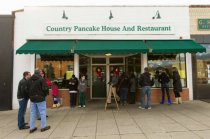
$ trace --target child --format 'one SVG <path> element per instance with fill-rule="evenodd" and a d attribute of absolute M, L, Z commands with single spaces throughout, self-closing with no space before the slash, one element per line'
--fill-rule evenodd
<path fill-rule="evenodd" d="M 53 108 L 60 107 L 60 103 L 58 101 L 58 89 L 57 82 L 53 82 L 52 85 L 52 90 L 53 104 Z"/>
<path fill-rule="evenodd" d="M 79 81 L 78 89 L 79 91 L 79 107 L 86 107 L 85 104 L 85 96 L 87 88 L 87 81 L 85 79 L 85 75 L 82 75 L 80 80 Z"/>

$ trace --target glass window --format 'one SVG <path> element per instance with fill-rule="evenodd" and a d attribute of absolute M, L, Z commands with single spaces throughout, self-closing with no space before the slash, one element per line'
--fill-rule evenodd
<path fill-rule="evenodd" d="M 85 75 L 88 82 L 88 85 L 90 85 L 90 68 L 91 70 L 90 65 L 90 58 L 86 56 L 82 55 L 80 55 L 79 58 L 79 75 L 82 76 L 80 75 Z"/>
<path fill-rule="evenodd" d="M 140 77 L 141 71 L 141 54 L 137 54 L 137 55 L 130 56 L 126 58 L 126 71 L 130 74 L 134 73 L 135 76 L 138 82 L 138 78 Z"/>
<path fill-rule="evenodd" d="M 36 62 L 35 60 L 36 66 L 35 64 L 36 69 L 40 69 L 45 71 L 46 75 L 47 78 L 52 81 L 57 80 L 59 84 L 59 88 L 67 88 L 67 79 L 68 81 L 73 73 L 74 62 L 73 55 L 36 55 Z"/>
<path fill-rule="evenodd" d="M 196 54 L 197 60 L 197 83 L 200 84 L 210 84 L 210 44 L 203 44 L 204 48 L 205 47 L 207 52 L 205 53 L 198 53 Z"/>
<path fill-rule="evenodd" d="M 151 72 L 155 79 L 155 83 L 153 87 L 160 87 L 160 83 L 158 82 L 159 70 L 161 70 L 163 68 L 165 69 L 170 78 L 170 80 L 169 87 L 173 87 L 172 72 L 172 67 L 177 67 L 178 70 L 180 75 L 182 86 L 182 87 L 186 87 L 187 86 L 186 77 L 186 71 L 185 54 L 152 54 L 148 54 L 148 67 L 149 67 Z"/>
<path fill-rule="evenodd" d="M 110 58 L 110 64 L 118 64 L 123 63 L 123 58 Z"/>
<path fill-rule="evenodd" d="M 106 64 L 106 58 L 92 58 L 92 64 Z"/>

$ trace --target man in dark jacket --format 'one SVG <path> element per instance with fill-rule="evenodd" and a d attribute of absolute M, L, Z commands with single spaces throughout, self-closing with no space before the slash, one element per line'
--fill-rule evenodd
<path fill-rule="evenodd" d="M 69 86 L 70 100 L 70 107 L 73 108 L 76 106 L 76 102 L 78 89 L 78 79 L 74 76 L 76 75 L 72 75 L 72 77 L 69 82 Z"/>
<path fill-rule="evenodd" d="M 149 72 L 149 70 L 146 66 L 145 70 L 144 68 L 144 72 L 145 73 L 141 74 L 140 78 L 139 83 L 142 88 L 141 95 L 141 106 L 139 106 L 139 108 L 144 109 L 145 109 L 145 95 L 147 95 L 147 108 L 150 109 L 151 109 L 151 86 L 155 85 L 154 84 L 154 80 Z"/>
<path fill-rule="evenodd" d="M 29 90 L 27 88 L 27 82 L 30 78 L 31 76 L 30 72 L 26 71 L 23 74 L 23 79 L 20 80 L 18 87 L 17 97 L 19 104 L 18 119 L 18 127 L 20 130 L 24 129 L 28 129 L 29 127 L 30 126 L 26 126 L 25 120 L 24 117 L 26 110 L 29 97 L 28 94 L 29 96 Z"/>
<path fill-rule="evenodd" d="M 41 132 L 45 131 L 51 128 L 49 127 L 51 126 L 46 126 L 46 101 L 45 99 L 46 95 L 47 95 L 45 90 L 47 89 L 45 81 L 40 75 L 40 71 L 38 70 L 37 69 L 30 79 L 28 84 L 29 90 L 29 97 L 31 101 L 31 105 L 30 120 L 30 133 L 32 133 L 38 129 L 35 126 L 36 117 L 37 113 L 37 107 L 40 114 L 41 120 Z"/>

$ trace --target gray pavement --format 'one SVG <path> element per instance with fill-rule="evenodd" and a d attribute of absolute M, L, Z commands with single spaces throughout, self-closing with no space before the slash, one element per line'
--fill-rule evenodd
<path fill-rule="evenodd" d="M 80 108 L 70 109 L 66 107 L 57 109 L 48 109 L 46 113 L 50 116 L 47 119 L 47 125 L 51 125 L 51 129 L 45 132 L 40 132 L 40 121 L 36 121 L 38 129 L 35 133 L 29 134 L 29 130 L 18 130 L 17 125 L 17 110 L 7 111 L 0 111 L 0 138 L 9 139 L 42 139 L 46 138 L 59 139 L 210 139 L 210 103 L 199 101 L 193 101 L 185 102 L 180 105 L 153 105 L 151 110 L 144 109 L 146 110 L 139 109 L 137 104 L 133 105 L 121 106 L 119 111 L 117 111 L 114 104 L 109 105 L 107 111 L 104 111 L 104 101 L 93 101 L 88 103 L 86 108 Z M 26 119 L 27 123 L 29 120 L 29 110 L 27 110 Z"/>

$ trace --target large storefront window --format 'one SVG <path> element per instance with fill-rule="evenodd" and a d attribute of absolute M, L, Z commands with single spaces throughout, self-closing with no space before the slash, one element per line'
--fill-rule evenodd
<path fill-rule="evenodd" d="M 196 54 L 197 60 L 197 83 L 200 84 L 210 84 L 210 44 L 203 44 L 203 45 L 206 49 L 206 53 L 198 53 Z"/>
<path fill-rule="evenodd" d="M 182 87 L 186 87 L 187 86 L 186 77 L 186 69 L 185 54 L 160 54 L 148 54 L 148 67 L 150 68 L 151 72 L 155 79 L 155 83 L 153 87 L 161 87 L 159 82 L 158 81 L 159 71 L 163 68 L 165 69 L 170 78 L 170 81 L 169 86 L 172 87 L 173 87 L 172 72 L 172 67 L 176 67 L 178 69 L 181 79 Z"/>
<path fill-rule="evenodd" d="M 74 62 L 73 55 L 36 55 L 36 69 L 44 70 L 46 74 L 46 76 L 49 80 L 53 81 L 57 81 L 59 86 L 59 88 L 67 88 L 68 84 L 68 81 L 71 77 L 73 73 L 74 69 L 73 70 L 74 64 Z"/>

